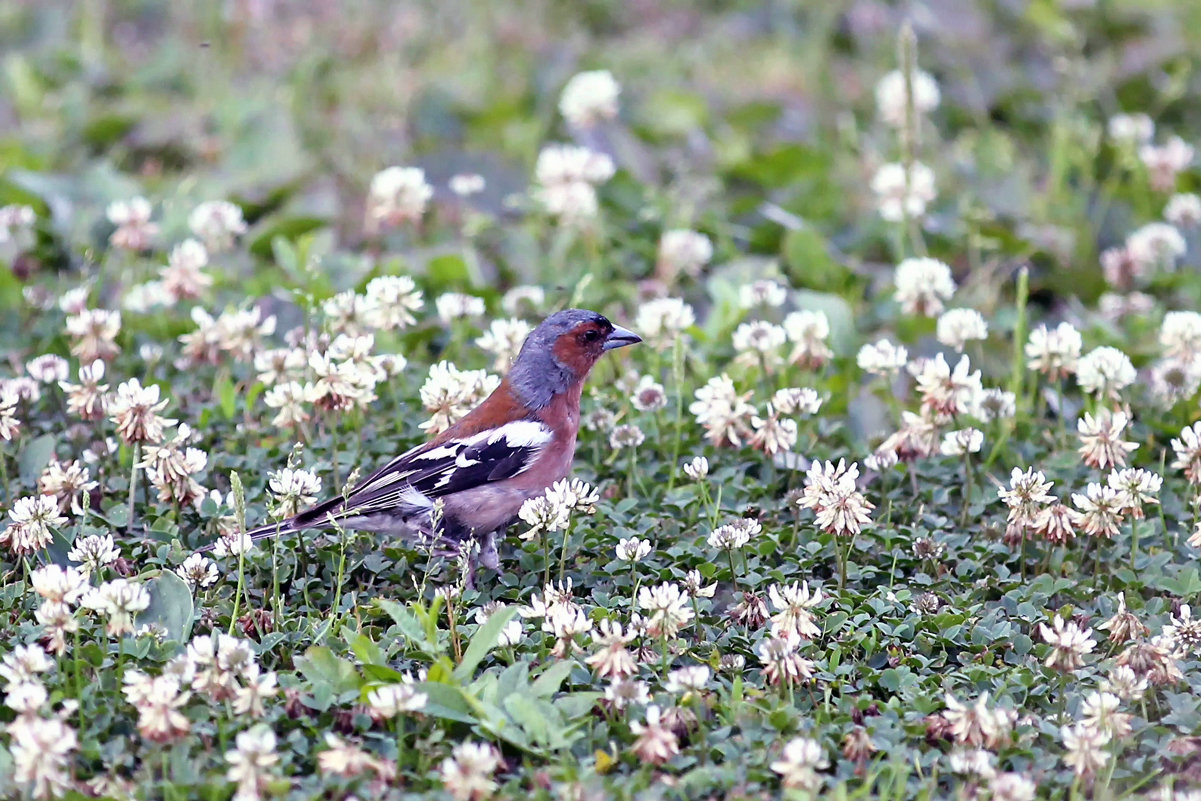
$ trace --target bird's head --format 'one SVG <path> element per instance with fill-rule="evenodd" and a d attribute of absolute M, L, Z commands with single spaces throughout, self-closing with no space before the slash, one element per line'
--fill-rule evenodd
<path fill-rule="evenodd" d="M 509 381 L 525 402 L 535 408 L 546 405 L 555 395 L 584 380 L 596 362 L 605 352 L 641 342 L 641 338 L 629 330 L 613 324 L 600 313 L 579 309 L 566 309 L 550 315 L 528 336 L 509 374 Z"/>

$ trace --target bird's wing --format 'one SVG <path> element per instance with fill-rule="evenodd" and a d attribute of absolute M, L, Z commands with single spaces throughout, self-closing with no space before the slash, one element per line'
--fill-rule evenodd
<path fill-rule="evenodd" d="M 332 515 L 336 518 L 385 513 L 403 506 L 427 505 L 436 498 L 516 476 L 528 470 L 554 438 L 550 427 L 538 421 L 520 420 L 465 437 L 421 446 L 400 455 L 378 470 L 353 489 Z"/>

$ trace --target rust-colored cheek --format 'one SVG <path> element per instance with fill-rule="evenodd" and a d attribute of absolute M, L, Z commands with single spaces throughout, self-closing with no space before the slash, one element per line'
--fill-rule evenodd
<path fill-rule="evenodd" d="M 570 368 L 581 380 L 589 372 L 595 363 L 596 358 L 585 351 L 574 341 L 570 339 L 560 339 L 553 347 L 554 356 L 560 363 Z"/>

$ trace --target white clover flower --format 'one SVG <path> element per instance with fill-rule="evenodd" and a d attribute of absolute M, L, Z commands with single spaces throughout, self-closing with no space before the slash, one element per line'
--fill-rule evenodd
<path fill-rule="evenodd" d="M 707 541 L 710 546 L 721 550 L 734 550 L 742 548 L 749 543 L 752 538 L 761 532 L 761 525 L 758 521 L 751 519 L 743 519 L 736 522 L 719 526 L 710 533 Z"/>
<path fill-rule="evenodd" d="M 115 248 L 136 252 L 147 250 L 159 230 L 158 225 L 150 221 L 153 212 L 151 204 L 143 197 L 138 196 L 126 201 L 114 201 L 107 206 L 106 215 L 110 222 L 116 227 L 110 237 L 110 244 Z"/>
<path fill-rule="evenodd" d="M 249 554 L 255 547 L 253 538 L 244 533 L 230 532 L 219 537 L 214 545 L 212 554 L 219 559 L 229 556 L 240 557 L 244 554 Z"/>
<path fill-rule="evenodd" d="M 1162 146 L 1156 146 L 1149 143 L 1141 145 L 1137 154 L 1149 173 L 1151 186 L 1158 191 L 1169 192 L 1175 188 L 1178 174 L 1190 166 L 1195 156 L 1195 149 L 1178 136 L 1171 136 Z"/>
<path fill-rule="evenodd" d="M 454 292 L 447 292 L 436 298 L 435 305 L 437 316 L 444 324 L 449 324 L 459 319 L 477 318 L 483 316 L 486 310 L 484 300 L 480 297 Z"/>
<path fill-rule="evenodd" d="M 894 277 L 896 289 L 896 298 L 905 313 L 926 316 L 936 316 L 943 311 L 945 301 L 950 299 L 956 288 L 949 265 L 935 259 L 922 257 L 905 259 L 897 266 Z"/>
<path fill-rule="evenodd" d="M 620 86 L 608 70 L 583 71 L 573 76 L 563 88 L 559 101 L 559 111 L 571 126 L 582 129 L 590 128 L 600 121 L 614 119 L 618 113 L 618 101 L 621 90 Z"/>
<path fill-rule="evenodd" d="M 391 718 L 401 714 L 409 714 L 423 711 L 428 701 L 427 693 L 418 692 L 412 677 L 406 675 L 402 682 L 384 685 L 370 691 L 367 697 L 367 704 L 375 713 L 385 718 Z"/>
<path fill-rule="evenodd" d="M 979 453 L 983 443 L 983 432 L 974 428 L 966 428 L 946 433 L 940 446 L 940 453 L 947 456 L 960 456 L 966 453 Z"/>
<path fill-rule="evenodd" d="M 1065 377 L 1076 371 L 1082 348 L 1082 338 L 1078 330 L 1067 322 L 1061 322 L 1053 330 L 1042 324 L 1031 331 L 1025 350 L 1028 361 L 1027 366 L 1031 369 L 1042 373 L 1052 380 Z"/>
<path fill-rule="evenodd" d="M 903 346 L 894 344 L 886 339 L 881 339 L 874 343 L 866 344 L 861 347 L 857 355 L 857 363 L 860 368 L 870 374 L 882 376 L 893 376 L 906 365 L 908 358 L 908 350 Z"/>
<path fill-rule="evenodd" d="M 650 375 L 644 375 L 640 379 L 631 396 L 631 404 L 637 411 L 645 413 L 660 411 L 667 406 L 668 400 L 665 388 Z"/>
<path fill-rule="evenodd" d="M 316 496 L 320 493 L 321 481 L 316 474 L 308 470 L 289 468 L 284 468 L 269 475 L 269 489 L 273 496 L 275 504 L 271 514 L 278 519 L 291 517 L 316 502 Z"/>
<path fill-rule="evenodd" d="M 506 292 L 501 298 L 501 307 L 506 313 L 512 316 L 518 316 L 537 312 L 542 309 L 546 301 L 545 291 L 540 287 L 528 285 L 514 287 Z"/>
<path fill-rule="evenodd" d="M 708 476 L 710 467 L 707 459 L 702 456 L 697 456 L 684 464 L 683 469 L 688 478 L 694 481 L 702 481 Z"/>
<path fill-rule="evenodd" d="M 564 530 L 570 522 L 570 509 L 552 501 L 545 495 L 525 500 L 519 510 L 519 518 L 529 526 L 528 530 L 520 536 L 524 540 L 531 539 L 544 533 Z"/>
<path fill-rule="evenodd" d="M 366 204 L 366 228 L 369 233 L 375 233 L 407 223 L 420 223 L 434 190 L 426 181 L 424 170 L 414 167 L 393 166 L 380 171 L 372 178 Z"/>
<path fill-rule="evenodd" d="M 803 416 L 810 416 L 818 413 L 823 403 L 822 399 L 815 390 L 811 388 L 788 387 L 777 390 L 773 395 L 770 405 L 782 414 L 790 415 L 795 414 Z"/>
<path fill-rule="evenodd" d="M 515 318 L 506 320 L 494 320 L 484 334 L 475 340 L 476 345 L 486 352 L 494 355 L 493 370 L 502 373 L 506 373 L 515 361 L 526 339 L 533 329 L 530 323 Z"/>
<path fill-rule="evenodd" d="M 21 252 L 29 249 L 36 243 L 34 228 L 37 217 L 33 208 L 25 205 L 10 204 L 0 207 L 0 255 L 7 252 L 10 259 Z"/>
<path fill-rule="evenodd" d="M 1107 122 L 1107 131 L 1110 138 L 1120 143 L 1140 145 L 1148 142 L 1154 137 L 1155 125 L 1151 118 L 1145 113 L 1138 112 L 1132 114 L 1120 113 L 1113 115 Z"/>
<path fill-rule="evenodd" d="M 135 631 L 134 617 L 149 607 L 150 595 L 143 585 L 118 578 L 92 589 L 82 600 L 83 607 L 102 613 L 107 619 L 106 630 L 109 635 L 115 637 Z"/>
<path fill-rule="evenodd" d="M 59 504 L 54 497 L 47 495 L 37 495 L 18 499 L 9 510 L 10 522 L 4 531 L 0 532 L 0 543 L 17 556 L 24 556 L 44 549 L 53 539 L 52 529 L 64 526 L 68 521 L 60 512 Z"/>
<path fill-rule="evenodd" d="M 217 566 L 212 560 L 199 553 L 193 553 L 180 565 L 174 570 L 193 590 L 210 586 L 218 581 L 219 577 Z"/>
<path fill-rule="evenodd" d="M 455 801 L 476 801 L 490 797 L 499 786 L 492 777 L 503 764 L 500 754 L 493 745 L 463 742 L 453 748 L 451 757 L 443 760 L 439 769 L 445 789 Z"/>
<path fill-rule="evenodd" d="M 77 734 L 59 717 L 43 718 L 32 715 L 20 715 L 6 728 L 10 738 L 9 746 L 13 768 L 12 781 L 30 790 L 27 797 L 46 798 L 58 798 L 69 792 L 73 787 L 71 754 L 78 746 Z"/>
<path fill-rule="evenodd" d="M 1077 776 L 1092 776 L 1108 762 L 1110 755 L 1105 749 L 1112 736 L 1107 732 L 1078 722 L 1073 724 L 1061 726 L 1060 733 L 1064 743 L 1065 751 L 1063 758 L 1065 765 L 1072 768 Z"/>
<path fill-rule="evenodd" d="M 895 70 L 883 76 L 878 82 L 875 89 L 877 108 L 882 120 L 893 127 L 900 127 L 904 125 L 907 111 L 908 99 L 904 74 L 899 70 Z M 929 74 L 921 70 L 914 70 L 911 79 L 914 112 L 919 115 L 926 114 L 937 108 L 940 102 L 940 93 L 937 83 Z"/>
<path fill-rule="evenodd" d="M 1164 316 L 1159 335 L 1159 343 L 1164 349 L 1165 356 L 1191 361 L 1201 353 L 1201 314 L 1191 311 L 1167 311 Z"/>
<path fill-rule="evenodd" d="M 777 281 L 766 279 L 762 279 L 743 285 L 740 289 L 740 306 L 744 309 L 752 309 L 759 306 L 770 308 L 777 308 L 783 305 L 787 299 L 787 288 Z"/>
<path fill-rule="evenodd" d="M 918 392 L 922 397 L 922 408 L 936 423 L 944 423 L 949 419 L 969 411 L 983 391 L 979 371 L 971 371 L 970 360 L 966 355 L 961 356 L 953 371 L 940 352 L 934 359 L 929 359 L 920 363 L 920 368 L 915 374 Z"/>
<path fill-rule="evenodd" d="M 99 359 L 110 360 L 121 351 L 115 340 L 121 329 L 122 320 L 120 312 L 101 309 L 84 309 L 66 319 L 66 331 L 71 340 L 70 353 L 79 359 L 81 363 L 87 364 Z"/>
<path fill-rule="evenodd" d="M 549 610 L 543 621 L 542 631 L 553 635 L 557 641 L 551 652 L 552 656 L 563 658 L 571 656 L 578 648 L 576 638 L 590 633 L 594 625 L 582 608 L 559 605 Z"/>
<path fill-rule="evenodd" d="M 1163 477 L 1151 471 L 1139 468 L 1126 468 L 1111 471 L 1107 479 L 1108 485 L 1118 492 L 1118 499 L 1123 511 L 1130 511 L 1135 518 L 1142 518 L 1144 514 L 1143 506 L 1159 504 L 1157 496 L 1162 486 Z"/>
<path fill-rule="evenodd" d="M 500 385 L 500 379 L 481 370 L 460 370 L 449 362 L 443 361 L 431 367 L 427 379 L 420 389 L 420 396 L 425 409 L 432 414 L 432 419 L 418 426 L 432 435 L 439 433 L 464 416 Z"/>
<path fill-rule="evenodd" d="M 1178 228 L 1195 228 L 1201 225 L 1201 196 L 1193 193 L 1181 193 L 1173 195 L 1165 206 L 1164 217 L 1167 222 Z"/>
<path fill-rule="evenodd" d="M 608 181 L 615 172 L 615 166 L 610 156 L 572 145 L 550 144 L 540 151 L 535 167 L 536 186 L 532 195 L 548 213 L 566 222 L 576 222 L 588 220 L 597 214 L 598 204 L 595 187 Z"/>
<path fill-rule="evenodd" d="M 1126 240 L 1126 251 L 1141 274 L 1150 275 L 1159 270 L 1165 269 L 1169 271 L 1174 269 L 1178 258 L 1185 254 L 1187 247 L 1185 239 L 1173 225 L 1160 222 L 1148 223 L 1131 233 Z"/>
<path fill-rule="evenodd" d="M 224 756 L 228 766 L 226 778 L 237 785 L 234 801 L 259 801 L 266 793 L 268 786 L 275 781 L 272 770 L 279 760 L 276 750 L 276 736 L 266 724 L 260 724 L 238 734 L 235 741 L 235 749 L 226 752 Z"/>
<path fill-rule="evenodd" d="M 420 311 L 424 304 L 423 294 L 410 276 L 380 276 L 370 280 L 365 289 L 365 295 L 368 301 L 365 317 L 368 324 L 379 330 L 392 330 L 403 329 L 416 323 L 414 313 Z"/>
<path fill-rule="evenodd" d="M 580 479 L 574 478 L 558 480 L 546 490 L 545 495 L 552 504 L 565 509 L 570 513 L 594 514 L 596 510 L 596 505 L 600 498 L 599 491 Z"/>
<path fill-rule="evenodd" d="M 640 306 L 635 321 L 635 327 L 646 341 L 658 349 L 670 348 L 686 329 L 694 325 L 696 321 L 692 307 L 679 298 L 660 298 L 647 301 Z"/>
<path fill-rule="evenodd" d="M 705 690 L 711 675 L 710 669 L 703 665 L 696 665 L 672 670 L 669 674 L 664 686 L 668 692 L 677 693 L 699 693 Z"/>
<path fill-rule="evenodd" d="M 1052 646 L 1051 652 L 1045 661 L 1046 667 L 1067 672 L 1073 671 L 1084 665 L 1083 657 L 1092 652 L 1096 644 L 1092 637 L 1092 630 L 1087 627 L 1081 627 L 1074 621 L 1066 621 L 1057 615 L 1053 620 L 1053 627 L 1049 627 L 1044 623 L 1039 623 L 1039 633 L 1044 642 Z"/>
<path fill-rule="evenodd" d="M 778 325 L 765 321 L 753 321 L 740 324 L 735 330 L 732 337 L 733 346 L 743 363 L 754 366 L 759 364 L 761 359 L 769 367 L 776 365 L 780 360 L 780 350 L 787 340 L 786 330 Z"/>
<path fill-rule="evenodd" d="M 738 393 L 731 379 L 726 374 L 711 379 L 695 392 L 696 401 L 689 405 L 689 411 L 707 431 L 707 438 L 713 445 L 730 444 L 737 446 L 742 443 L 742 439 L 750 433 L 749 419 L 755 414 L 755 409 L 747 401 L 751 393 Z"/>
<path fill-rule="evenodd" d="M 947 310 L 938 319 L 936 329 L 936 335 L 939 342 L 958 351 L 962 351 L 969 341 L 987 339 L 988 327 L 982 315 L 974 309 L 960 308 Z"/>
<path fill-rule="evenodd" d="M 669 638 L 674 636 L 693 619 L 694 615 L 687 594 L 681 591 L 679 585 L 672 582 L 667 582 L 654 586 L 644 586 L 640 588 L 638 596 L 638 607 L 649 614 L 646 620 L 646 630 L 648 635 L 654 638 L 662 637 Z"/>
<path fill-rule="evenodd" d="M 1118 349 L 1106 345 L 1095 349 L 1079 359 L 1076 369 L 1077 382 L 1085 392 L 1100 396 L 1117 397 L 1118 393 L 1133 383 L 1136 377 L 1135 370 L 1128 356 Z"/>
<path fill-rule="evenodd" d="M 204 291 L 212 285 L 214 279 L 203 271 L 209 261 L 208 251 L 200 241 L 189 238 L 175 246 L 169 254 L 167 264 L 160 268 L 159 273 L 163 290 L 176 301 L 199 298 Z"/>
<path fill-rule="evenodd" d="M 44 384 L 57 383 L 65 380 L 69 374 L 69 365 L 67 360 L 55 354 L 44 354 L 33 359 L 26 363 L 26 370 L 31 378 Z"/>
<path fill-rule="evenodd" d="M 160 388 L 156 385 L 142 386 L 136 377 L 118 385 L 116 395 L 107 402 L 107 413 L 116 425 L 117 434 L 127 443 L 158 443 L 163 440 L 165 428 L 174 424 L 177 420 L 160 417 L 158 413 L 167 407 L 168 399 L 160 399 Z"/>
<path fill-rule="evenodd" d="M 900 222 L 907 218 L 919 218 L 925 215 L 927 207 L 937 196 L 934 173 L 930 168 L 919 162 L 914 162 L 908 171 L 902 163 L 887 163 L 880 166 L 871 181 L 871 188 L 876 197 L 877 209 L 883 219 L 889 222 Z"/>
<path fill-rule="evenodd" d="M 237 238 L 248 231 L 242 209 L 231 202 L 221 200 L 201 203 L 189 214 L 188 223 L 191 232 L 203 242 L 209 253 L 218 253 L 231 249 Z"/>
<path fill-rule="evenodd" d="M 816 624 L 812 610 L 825 600 L 820 589 L 810 590 L 807 582 L 799 584 L 794 582 L 790 585 L 774 584 L 769 587 L 769 598 L 777 613 L 771 617 L 773 636 L 786 638 L 795 637 L 815 639 L 821 636 L 821 630 Z"/>
<path fill-rule="evenodd" d="M 798 439 L 798 426 L 795 420 L 781 417 L 769 402 L 764 418 L 756 414 L 751 417 L 752 434 L 749 441 L 750 446 L 772 456 L 778 453 L 791 451 Z"/>
<path fill-rule="evenodd" d="M 636 448 L 645 441 L 645 434 L 639 426 L 631 424 L 623 424 L 615 427 L 610 434 L 609 442 L 612 449 L 619 450 L 626 448 Z"/>
<path fill-rule="evenodd" d="M 73 567 L 64 567 L 51 563 L 35 570 L 30 575 L 31 586 L 35 593 L 45 600 L 70 605 L 77 603 L 89 588 L 86 574 Z"/>
<path fill-rule="evenodd" d="M 830 333 L 830 327 L 827 315 L 821 311 L 802 310 L 788 314 L 782 323 L 789 341 L 795 344 L 788 358 L 788 362 L 810 369 L 818 368 L 834 355 L 828 344 Z"/>
<path fill-rule="evenodd" d="M 121 556 L 110 533 L 103 535 L 90 535 L 76 540 L 68 554 L 68 559 L 81 564 L 81 571 L 86 576 L 114 563 Z"/>
<path fill-rule="evenodd" d="M 448 182 L 448 188 L 457 196 L 465 198 L 481 193 L 486 187 L 486 181 L 482 175 L 476 173 L 454 174 Z"/>
<path fill-rule="evenodd" d="M 616 558 L 622 561 L 635 562 L 639 562 L 649 555 L 652 549 L 651 543 L 647 540 L 641 539 L 637 537 L 621 538 L 616 548 Z"/>
<path fill-rule="evenodd" d="M 688 229 L 672 229 L 663 232 L 659 242 L 657 260 L 657 275 L 668 282 L 681 273 L 695 277 L 713 257 L 713 244 L 707 235 Z"/>
<path fill-rule="evenodd" d="M 520 617 L 515 617 L 503 626 L 499 634 L 497 643 L 499 647 L 511 647 L 517 644 L 522 640 L 524 632 Z M 503 604 L 496 602 L 492 602 L 482 607 L 477 608 L 473 614 L 474 619 L 477 624 L 482 626 L 496 613 L 507 607 Z"/>

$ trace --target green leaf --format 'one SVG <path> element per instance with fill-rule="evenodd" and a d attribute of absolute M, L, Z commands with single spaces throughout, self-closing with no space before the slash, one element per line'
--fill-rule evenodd
<path fill-rule="evenodd" d="M 272 254 L 276 263 L 286 272 L 293 281 L 299 282 L 302 267 L 297 250 L 290 240 L 282 236 L 275 236 L 271 241 Z"/>
<path fill-rule="evenodd" d="M 541 698 L 548 698 L 558 691 L 573 669 L 573 663 L 569 661 L 559 661 L 547 668 L 530 686 L 530 692 L 535 696 Z"/>
<path fill-rule="evenodd" d="M 427 695 L 427 702 L 423 712 L 430 716 L 474 725 L 478 720 L 466 695 L 459 688 L 446 684 L 425 682 L 416 685 L 419 691 Z"/>
<path fill-rule="evenodd" d="M 137 618 L 138 624 L 154 624 L 167 632 L 167 639 L 182 643 L 187 641 L 194 620 L 194 605 L 191 591 L 186 582 L 173 572 L 165 571 L 147 583 L 146 587 L 150 595 L 150 604 Z"/>
<path fill-rule="evenodd" d="M 348 639 L 349 646 L 358 659 L 366 665 L 382 665 L 385 661 L 381 650 L 369 637 L 360 633 Z"/>
<path fill-rule="evenodd" d="M 237 409 L 236 387 L 230 374 L 226 371 L 220 371 L 214 381 L 213 393 L 217 400 L 223 416 L 227 419 L 233 419 Z"/>
<path fill-rule="evenodd" d="M 469 288 L 471 284 L 468 267 L 462 256 L 455 254 L 445 254 L 429 259 L 427 266 L 428 282 L 431 288 L 438 290 L 448 290 Z"/>
<path fill-rule="evenodd" d="M 513 607 L 506 607 L 493 613 L 484 624 L 479 627 L 473 635 L 461 662 L 454 672 L 455 677 L 462 681 L 470 679 L 478 665 L 497 644 L 503 627 L 517 614 L 517 609 Z"/>
<path fill-rule="evenodd" d="M 845 287 L 853 277 L 850 271 L 831 257 L 828 242 L 819 232 L 810 227 L 789 230 L 784 236 L 781 255 L 789 270 L 789 274 L 797 286 L 822 290 L 835 290 Z"/>
<path fill-rule="evenodd" d="M 431 657 L 439 656 L 440 651 L 436 642 L 430 642 L 426 635 L 426 631 L 416 613 L 409 607 L 396 602 L 384 599 L 377 599 L 376 604 L 394 621 L 401 632 L 411 644 Z"/>
<path fill-rule="evenodd" d="M 549 713 L 558 713 L 543 702 L 539 702 L 522 694 L 511 694 L 501 703 L 505 711 L 526 733 L 532 740 L 543 745 L 550 745 L 552 741 L 550 728 Z M 560 741 L 559 745 L 566 745 Z"/>
<path fill-rule="evenodd" d="M 322 218 L 301 216 L 281 219 L 268 226 L 256 236 L 249 246 L 250 253 L 260 258 L 267 259 L 272 257 L 274 240 L 279 237 L 294 239 L 304 234 L 325 226 L 328 222 Z"/>
<path fill-rule="evenodd" d="M 361 681 L 352 663 L 336 656 L 330 648 L 322 646 L 311 646 L 305 651 L 304 655 L 295 659 L 295 664 L 298 671 L 314 685 L 325 684 L 330 686 L 336 694 L 357 689 L 361 686 Z"/>
<path fill-rule="evenodd" d="M 374 664 L 367 664 L 363 666 L 363 674 L 370 679 L 383 682 L 392 683 L 396 683 L 401 682 L 404 678 L 404 674 L 394 669 L 384 665 Z"/>
<path fill-rule="evenodd" d="M 18 470 L 22 481 L 31 484 L 35 483 L 42 472 L 55 454 L 57 441 L 55 436 L 51 434 L 44 434 L 28 442 L 18 458 Z"/>

